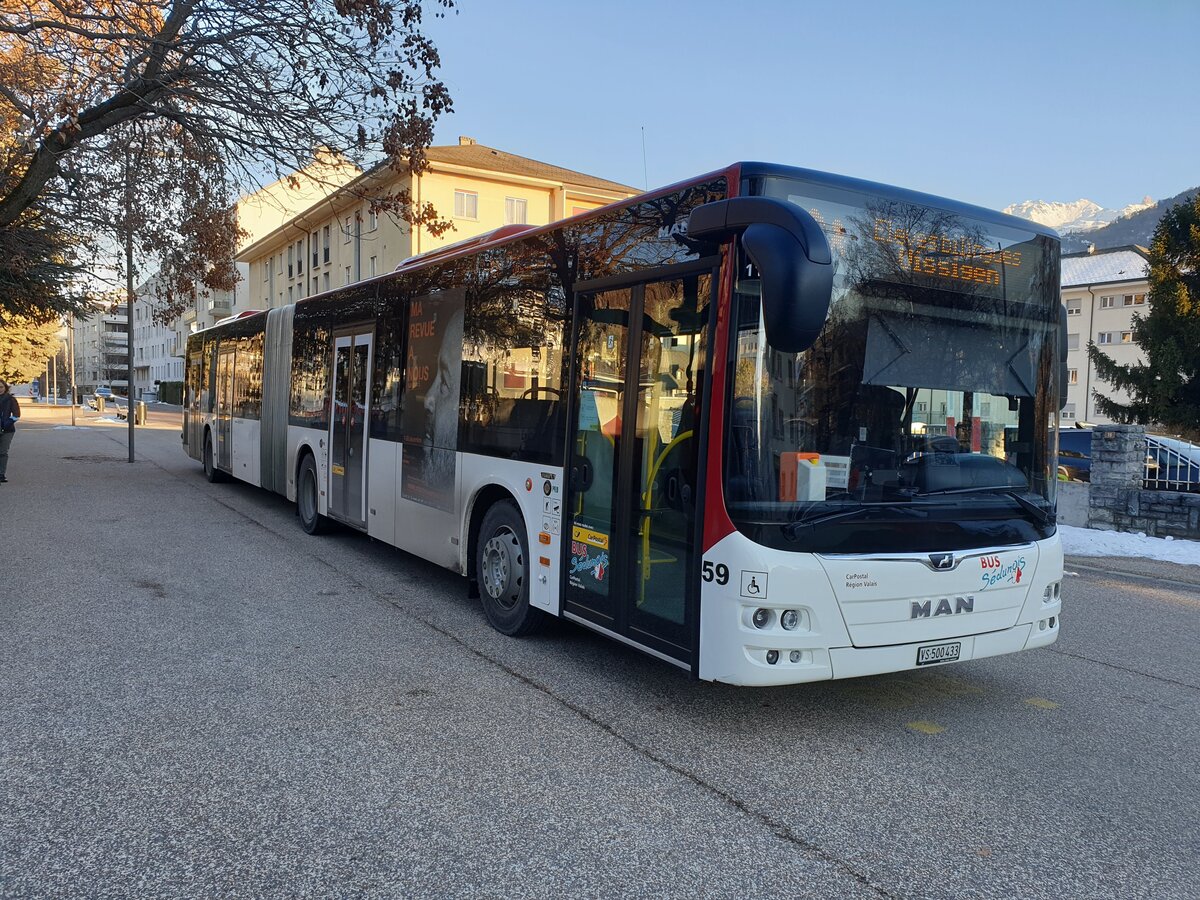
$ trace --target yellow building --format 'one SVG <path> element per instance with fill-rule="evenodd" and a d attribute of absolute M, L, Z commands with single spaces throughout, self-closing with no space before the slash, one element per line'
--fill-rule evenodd
<path fill-rule="evenodd" d="M 243 250 L 279 228 L 299 212 L 312 206 L 363 174 L 360 168 L 342 157 L 321 148 L 307 166 L 239 199 L 236 208 L 239 227 L 245 232 L 238 250 Z M 167 355 L 181 360 L 188 334 L 208 327 L 239 309 L 250 308 L 249 269 L 239 260 L 238 269 L 240 278 L 234 293 L 204 294 L 174 322 L 171 329 L 176 337 Z"/>
<path fill-rule="evenodd" d="M 544 225 L 637 194 L 638 189 L 483 146 L 464 136 L 457 145 L 430 147 L 427 152 L 428 168 L 416 177 L 398 173 L 382 164 L 356 178 L 246 246 L 236 258 L 249 269 L 245 290 L 239 289 L 232 313 L 278 306 L 392 270 L 405 259 L 510 224 Z M 453 222 L 453 228 L 436 237 L 421 227 L 414 229 L 388 215 L 372 213 L 372 199 L 392 194 L 408 188 L 417 205 L 433 204 L 440 218 Z"/>

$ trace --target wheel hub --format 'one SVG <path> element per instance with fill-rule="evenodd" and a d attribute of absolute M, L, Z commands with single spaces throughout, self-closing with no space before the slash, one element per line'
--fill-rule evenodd
<path fill-rule="evenodd" d="M 481 575 L 484 589 L 492 600 L 507 608 L 511 608 L 519 598 L 524 572 L 523 562 L 520 555 L 520 546 L 515 534 L 506 527 L 493 535 L 484 545 L 482 555 Z"/>

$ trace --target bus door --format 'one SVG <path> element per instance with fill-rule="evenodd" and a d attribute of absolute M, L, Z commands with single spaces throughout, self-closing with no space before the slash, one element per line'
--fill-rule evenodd
<path fill-rule="evenodd" d="M 330 463 L 329 514 L 348 523 L 363 526 L 366 522 L 366 462 L 369 420 L 367 407 L 370 390 L 372 343 L 373 335 L 369 330 L 335 335 L 334 348 L 333 398 L 329 439 Z"/>
<path fill-rule="evenodd" d="M 227 471 L 232 471 L 232 414 L 234 363 L 235 351 L 234 346 L 220 348 L 218 357 L 216 377 L 216 410 L 217 430 L 216 464 L 218 468 Z"/>
<path fill-rule="evenodd" d="M 570 541 L 566 564 L 564 611 L 669 657 L 690 663 L 693 653 L 692 626 L 699 607 L 689 599 L 697 596 L 699 417 L 707 358 L 707 328 L 713 274 L 710 268 L 631 286 L 577 293 L 571 449 L 567 506 Z"/>
<path fill-rule="evenodd" d="M 202 407 L 202 366 L 203 354 L 200 348 L 188 351 L 185 387 L 185 392 L 183 400 L 184 433 L 189 453 L 195 458 L 200 458 L 202 453 L 203 424 Z"/>

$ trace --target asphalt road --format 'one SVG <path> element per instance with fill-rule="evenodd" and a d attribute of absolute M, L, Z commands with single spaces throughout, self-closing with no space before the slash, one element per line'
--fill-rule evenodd
<path fill-rule="evenodd" d="M 209 485 L 179 447 L 177 413 L 157 413 L 137 432 L 139 462 L 126 464 L 123 423 L 54 428 L 68 413 L 45 410 L 25 416 L 0 502 L 0 895 L 329 895 L 482 896 L 1177 897 L 1199 897 L 1200 590 L 1191 571 L 1135 577 L 1079 566 L 1066 585 L 1062 637 L 1054 648 L 915 673 L 761 691 L 694 682 L 675 669 L 564 622 L 531 639 L 513 640 L 491 631 L 458 577 L 353 533 L 308 538 L 283 499 L 239 484 Z"/>

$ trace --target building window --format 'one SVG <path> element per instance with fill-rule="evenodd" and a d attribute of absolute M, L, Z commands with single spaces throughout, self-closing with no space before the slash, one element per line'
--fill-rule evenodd
<path fill-rule="evenodd" d="M 1109 344 L 1113 343 L 1113 332 L 1103 332 L 1098 334 L 1098 344 Z"/>
<path fill-rule="evenodd" d="M 1081 299 L 1071 299 L 1066 301 L 1066 310 L 1068 316 L 1078 316 L 1081 312 Z"/>
<path fill-rule="evenodd" d="M 296 273 L 298 276 L 303 273 L 304 247 L 303 239 L 296 242 Z"/>
<path fill-rule="evenodd" d="M 351 281 L 351 266 L 346 266 L 344 270 L 344 284 L 348 285 Z"/>
<path fill-rule="evenodd" d="M 373 208 L 369 208 L 367 214 L 368 229 L 371 231 L 375 231 L 378 226 L 378 212 Z"/>
<path fill-rule="evenodd" d="M 294 290 L 292 286 L 288 286 L 288 304 L 292 303 L 294 299 Z"/>
<path fill-rule="evenodd" d="M 1133 339 L 1132 331 L 1122 331 L 1121 334 L 1121 343 L 1132 343 Z"/>
<path fill-rule="evenodd" d="M 323 282 L 324 290 L 328 291 L 330 288 L 331 277 L 329 272 L 325 272 L 323 275 Z M 316 279 L 314 279 L 314 289 L 315 287 Z"/>
<path fill-rule="evenodd" d="M 351 240 L 353 229 L 353 217 L 347 216 L 344 222 L 344 239 L 343 243 L 349 243 Z"/>
<path fill-rule="evenodd" d="M 330 225 L 323 226 L 322 233 L 323 263 L 327 265 L 330 261 L 330 242 L 331 238 Z M 314 289 L 315 287 L 315 278 L 314 280 Z"/>
<path fill-rule="evenodd" d="M 1068 403 L 1063 406 L 1061 413 L 1061 419 L 1075 419 L 1076 411 L 1076 405 L 1073 403 Z"/>
<path fill-rule="evenodd" d="M 1115 296 L 1100 296 L 1101 308 L 1107 309 L 1108 308 L 1113 308 L 1115 304 Z"/>
<path fill-rule="evenodd" d="M 526 224 L 527 220 L 527 202 L 525 199 L 508 197 L 505 201 L 505 220 L 506 224 Z"/>
<path fill-rule="evenodd" d="M 294 245 L 289 245 L 287 253 L 287 273 L 289 279 L 294 277 Z"/>
<path fill-rule="evenodd" d="M 377 274 L 377 257 L 372 255 L 369 259 L 369 274 L 372 278 Z"/>
<path fill-rule="evenodd" d="M 1068 380 L 1069 384 L 1078 384 L 1078 369 L 1074 368 L 1069 369 L 1069 373 Z"/>
<path fill-rule="evenodd" d="M 312 279 L 312 294 L 315 295 L 320 291 L 318 278 L 314 276 Z M 325 274 L 326 280 L 328 279 L 328 273 Z"/>
<path fill-rule="evenodd" d="M 1146 293 L 1134 294 L 1134 305 L 1144 305 L 1146 301 Z"/>
<path fill-rule="evenodd" d="M 474 192 L 460 191 L 455 191 L 454 198 L 454 217 L 459 218 L 474 219 L 478 219 L 478 194 Z"/>
<path fill-rule="evenodd" d="M 1079 337 L 1078 333 L 1068 333 L 1068 350 L 1079 350 Z"/>
<path fill-rule="evenodd" d="M 319 264 L 319 253 L 318 232 L 314 231 L 311 235 L 310 240 L 311 264 L 312 268 L 316 268 Z"/>

